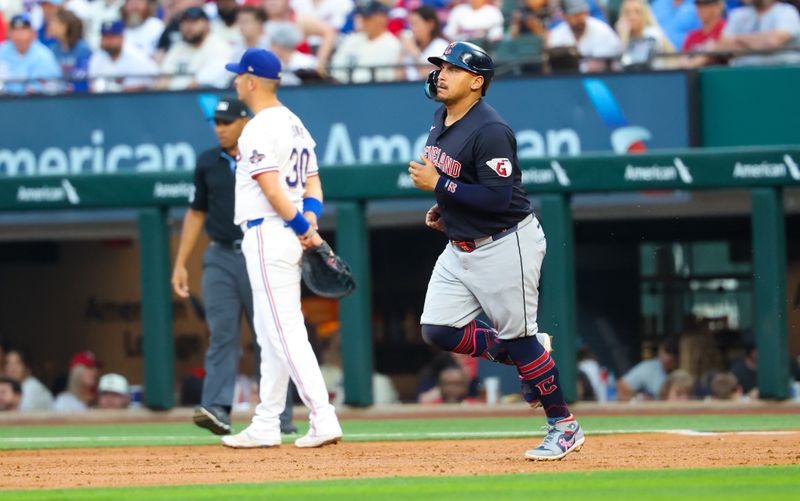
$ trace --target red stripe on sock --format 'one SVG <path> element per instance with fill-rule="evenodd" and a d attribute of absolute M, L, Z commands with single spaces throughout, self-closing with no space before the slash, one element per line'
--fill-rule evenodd
<path fill-rule="evenodd" d="M 470 324 L 473 326 L 472 331 L 472 350 L 469 356 L 473 356 L 473 357 L 477 355 L 477 338 L 479 334 L 479 332 L 476 325 L 474 321 Z"/>
<path fill-rule="evenodd" d="M 526 380 L 531 380 L 536 378 L 544 374 L 555 366 L 553 359 L 549 359 L 548 363 L 540 369 L 530 374 L 521 377 Z"/>
<path fill-rule="evenodd" d="M 523 375 L 530 374 L 542 370 L 544 366 L 551 362 L 552 362 L 552 358 L 548 356 L 545 361 L 532 369 L 525 371 L 518 371 Z"/>
<path fill-rule="evenodd" d="M 462 339 L 458 345 L 453 349 L 454 352 L 459 353 L 466 353 L 467 347 L 471 344 L 472 334 L 472 327 L 475 322 L 471 322 L 464 327 L 464 333 Z"/>
<path fill-rule="evenodd" d="M 535 369 L 546 361 L 549 355 L 546 351 L 532 362 L 523 366 L 519 367 L 519 372 L 527 372 Z"/>

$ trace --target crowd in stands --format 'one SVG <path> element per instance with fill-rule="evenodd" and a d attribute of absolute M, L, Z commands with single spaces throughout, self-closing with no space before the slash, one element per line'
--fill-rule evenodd
<path fill-rule="evenodd" d="M 633 402 L 648 400 L 674 401 L 703 400 L 744 402 L 757 400 L 759 396 L 757 379 L 758 353 L 754 344 L 732 348 L 730 358 L 706 370 L 698 371 L 691 367 L 681 367 L 681 346 L 675 339 L 665 339 L 659 345 L 655 356 L 637 363 L 614 384 L 606 385 L 601 367 L 592 353 L 584 346 L 578 353 L 578 400 Z M 93 409 L 125 409 L 139 404 L 141 387 L 134 389 L 123 375 L 112 373 L 101 374 L 101 365 L 90 351 L 79 352 L 71 357 L 65 375 L 49 388 L 33 375 L 29 357 L 24 351 L 14 348 L 6 349 L 0 342 L 0 411 L 32 412 L 81 413 Z M 453 353 L 436 353 L 418 374 L 415 401 L 421 404 L 481 404 L 488 401 L 487 387 L 480 375 L 477 359 Z M 338 322 L 328 322 L 331 326 L 322 325 L 316 335 L 312 336 L 332 403 L 338 406 L 345 401 Z M 257 383 L 249 376 L 239 375 L 233 408 L 238 411 L 250 411 L 258 402 Z M 376 405 L 400 403 L 397 389 L 389 376 L 373 372 L 373 400 Z M 192 375 L 193 382 L 182 380 L 179 405 L 194 405 L 199 403 L 203 372 Z M 800 356 L 790 360 L 790 399 L 800 400 Z M 501 402 L 520 402 L 519 394 L 502 395 Z"/>
<path fill-rule="evenodd" d="M 676 340 L 666 339 L 660 344 L 656 357 L 639 362 L 618 381 L 616 386 L 618 401 L 647 400 L 685 401 L 695 399 L 745 401 L 759 399 L 759 392 L 757 382 L 758 353 L 754 344 L 747 344 L 739 351 L 741 355 L 728 362 L 720 361 L 717 366 L 700 372 L 679 367 L 679 344 Z M 800 368 L 796 359 L 791 359 L 790 365 L 792 392 L 797 392 L 795 381 L 800 381 Z M 800 395 L 792 394 L 790 398 L 800 398 Z"/>
<path fill-rule="evenodd" d="M 701 369 L 691 364 L 681 366 L 681 347 L 677 339 L 667 338 L 660 342 L 653 357 L 645 359 L 636 364 L 614 383 L 607 379 L 607 374 L 594 355 L 584 346 L 578 350 L 577 397 L 578 401 L 619 402 L 662 401 L 680 402 L 693 400 L 747 402 L 760 399 L 757 379 L 758 353 L 753 343 L 732 347 L 726 356 L 717 357 L 715 365 Z M 419 372 L 416 401 L 421 404 L 435 404 L 450 403 L 473 404 L 487 402 L 485 379 L 480 375 L 476 360 L 467 356 L 448 353 L 439 353 Z M 790 360 L 790 399 L 800 400 L 800 357 Z M 501 397 L 503 402 L 521 401 L 518 394 L 508 394 Z M 717 352 L 717 348 L 705 347 L 710 352 Z M 707 358 L 710 353 L 702 353 Z"/>
<path fill-rule="evenodd" d="M 794 0 L 644 0 L 206 0 L 0 0 L 0 93 L 23 94 L 69 92 L 113 92 L 157 89 L 228 88 L 233 76 L 224 70 L 224 63 L 238 59 L 243 50 L 256 46 L 274 51 L 284 64 L 283 85 L 323 80 L 350 83 L 423 79 L 431 68 L 426 57 L 440 53 L 452 40 L 472 40 L 491 50 L 498 65 L 507 64 L 516 72 L 573 70 L 587 72 L 640 68 L 697 67 L 710 64 L 790 64 L 800 61 L 800 17 Z"/>
<path fill-rule="evenodd" d="M 112 372 L 100 375 L 100 365 L 91 351 L 78 352 L 71 358 L 63 381 L 56 382 L 57 391 L 55 397 L 52 391 L 33 375 L 29 356 L 25 351 L 15 348 L 6 349 L 0 345 L 0 411 L 13 411 L 24 412 L 46 411 L 60 413 L 81 413 L 93 408 L 104 409 L 127 409 L 131 402 L 131 389 L 126 377 Z"/>

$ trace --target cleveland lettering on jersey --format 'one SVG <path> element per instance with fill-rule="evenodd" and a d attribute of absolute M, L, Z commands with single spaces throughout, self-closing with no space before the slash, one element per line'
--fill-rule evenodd
<path fill-rule="evenodd" d="M 472 240 L 495 234 L 518 223 L 533 211 L 521 183 L 521 170 L 518 166 L 517 145 L 512 129 L 489 104 L 480 100 L 464 117 L 449 127 L 444 126 L 445 107 L 438 109 L 434 117 L 434 126 L 431 130 L 423 153 L 435 166 L 441 175 L 453 180 L 457 179 L 457 183 L 446 182 L 444 193 L 436 193 L 436 199 L 445 222 L 447 236 L 452 240 Z M 499 188 L 510 186 L 512 193 L 509 207 L 500 213 L 489 212 L 464 205 L 446 195 L 457 191 L 457 185 L 466 183 Z"/>
<path fill-rule="evenodd" d="M 453 178 L 458 178 L 461 170 L 461 163 L 456 160 L 438 147 L 426 146 L 425 149 L 425 156 L 431 160 L 437 168 L 438 168 L 444 173 Z"/>

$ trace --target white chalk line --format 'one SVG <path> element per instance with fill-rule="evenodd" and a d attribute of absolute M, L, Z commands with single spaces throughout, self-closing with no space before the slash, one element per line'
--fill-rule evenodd
<path fill-rule="evenodd" d="M 722 436 L 726 435 L 743 436 L 765 436 L 788 435 L 800 434 L 800 431 L 786 430 L 778 430 L 768 431 L 764 430 L 756 431 L 742 431 L 720 432 L 714 432 L 691 430 L 665 430 L 661 432 L 686 436 Z"/>
<path fill-rule="evenodd" d="M 202 436 L 146 435 L 138 436 L 74 436 L 52 437 L 43 436 L 21 437 L 8 437 L 0 438 L 0 446 L 5 444 L 46 443 L 117 443 L 140 442 L 166 443 L 175 442 L 194 442 L 204 444 L 213 444 L 218 440 L 214 437 Z M 355 441 L 382 440 L 464 439 L 475 438 L 524 438 L 544 435 L 544 431 L 476 431 L 472 432 L 436 432 L 414 433 L 399 432 L 391 433 L 345 433 L 345 440 Z M 587 430 L 587 434 L 596 435 L 605 435 L 651 433 L 660 433 L 700 437 L 734 435 L 761 435 L 765 436 L 782 435 L 800 435 L 800 431 L 783 430 L 769 431 L 734 431 L 714 432 L 683 429 L 598 429 Z"/>

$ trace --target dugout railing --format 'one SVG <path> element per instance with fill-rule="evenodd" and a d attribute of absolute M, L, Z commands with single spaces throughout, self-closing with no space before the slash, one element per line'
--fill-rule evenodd
<path fill-rule="evenodd" d="M 789 395 L 788 337 L 786 288 L 787 256 L 783 189 L 800 186 L 800 145 L 757 148 L 697 149 L 624 156 L 611 155 L 532 159 L 522 161 L 523 182 L 529 194 L 540 199 L 538 215 L 548 235 L 548 254 L 543 266 L 543 287 L 540 302 L 540 325 L 544 331 L 555 333 L 555 353 L 568 401 L 576 400 L 576 303 L 571 195 L 578 193 L 653 190 L 748 190 L 752 198 L 751 216 L 755 302 L 754 329 L 759 356 L 758 381 L 761 398 L 786 399 Z M 140 246 L 143 336 L 145 368 L 145 402 L 149 408 L 168 409 L 174 406 L 174 357 L 170 278 L 170 246 L 167 215 L 169 207 L 186 205 L 193 186 L 191 172 L 180 173 L 0 178 L 0 211 L 47 210 L 132 207 L 138 209 Z M 336 203 L 336 250 L 350 263 L 359 286 L 354 294 L 340 301 L 340 319 L 346 333 L 341 342 L 346 403 L 360 407 L 372 404 L 373 343 L 371 329 L 370 260 L 365 208 L 368 200 L 399 198 L 432 198 L 429 193 L 413 189 L 405 164 L 332 167 L 321 170 L 327 199 Z"/>

